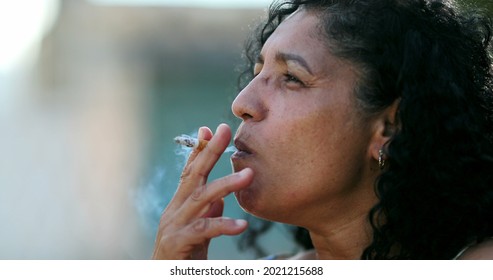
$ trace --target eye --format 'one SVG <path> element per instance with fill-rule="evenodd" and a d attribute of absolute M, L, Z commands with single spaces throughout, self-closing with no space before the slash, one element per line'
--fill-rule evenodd
<path fill-rule="evenodd" d="M 294 83 L 299 85 L 304 86 L 304 83 L 299 79 L 295 76 L 289 73 L 285 73 L 287 74 L 284 74 L 285 82 L 290 83 Z"/>
<path fill-rule="evenodd" d="M 260 72 L 262 68 L 263 64 L 259 63 L 256 63 L 254 66 L 253 73 L 253 77 L 256 77 Z"/>

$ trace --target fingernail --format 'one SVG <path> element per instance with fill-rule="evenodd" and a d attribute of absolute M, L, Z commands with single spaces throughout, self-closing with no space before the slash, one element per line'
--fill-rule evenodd
<path fill-rule="evenodd" d="M 247 225 L 247 221 L 242 219 L 237 219 L 239 220 L 235 220 L 235 225 L 239 227 L 243 227 Z"/>
<path fill-rule="evenodd" d="M 238 171 L 238 176 L 240 177 L 244 177 L 251 171 L 247 170 L 250 168 L 246 168 L 242 169 L 239 173 Z"/>
<path fill-rule="evenodd" d="M 197 138 L 199 139 L 203 139 L 203 129 L 201 126 L 198 131 Z"/>

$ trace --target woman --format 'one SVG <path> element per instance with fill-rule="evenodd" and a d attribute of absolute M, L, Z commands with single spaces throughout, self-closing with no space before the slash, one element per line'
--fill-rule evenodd
<path fill-rule="evenodd" d="M 221 124 L 214 135 L 207 127 L 199 129 L 199 138 L 211 141 L 203 151 L 194 151 L 185 167 L 177 193 L 162 215 L 153 258 L 191 259 L 206 258 L 209 239 L 222 235 L 238 235 L 247 229 L 247 222 L 222 217 L 223 197 L 234 192 L 240 205 L 248 213 L 262 218 L 303 227 L 309 231 L 314 250 L 305 254 L 302 258 L 335 259 L 416 259 L 493 258 L 493 129 L 493 101 L 491 60 L 489 56 L 491 24 L 489 20 L 475 15 L 460 15 L 448 2 L 416 0 L 302 1 L 294 0 L 271 7 L 267 23 L 259 30 L 258 39 L 251 44 L 247 53 L 253 65 L 253 77 L 233 102 L 232 111 L 242 121 L 233 140 L 238 150 L 231 158 L 235 173 L 212 182 L 207 182 L 207 176 L 232 137 L 229 127 Z"/>

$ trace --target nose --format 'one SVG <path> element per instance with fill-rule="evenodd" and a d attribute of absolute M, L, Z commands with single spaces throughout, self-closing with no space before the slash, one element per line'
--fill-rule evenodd
<path fill-rule="evenodd" d="M 266 106 L 261 94 L 262 90 L 258 81 L 258 76 L 255 78 L 239 93 L 235 99 L 232 104 L 232 111 L 235 116 L 245 121 L 249 120 L 252 121 L 259 121 L 264 118 L 267 111 Z"/>

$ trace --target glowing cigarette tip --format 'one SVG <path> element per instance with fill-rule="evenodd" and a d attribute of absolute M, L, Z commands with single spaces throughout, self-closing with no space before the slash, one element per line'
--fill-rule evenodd
<path fill-rule="evenodd" d="M 196 138 L 192 137 L 188 135 L 183 134 L 183 135 L 175 137 L 174 140 L 176 143 L 181 145 L 199 150 L 201 150 L 205 148 L 208 142 L 207 140 L 200 140 Z"/>

